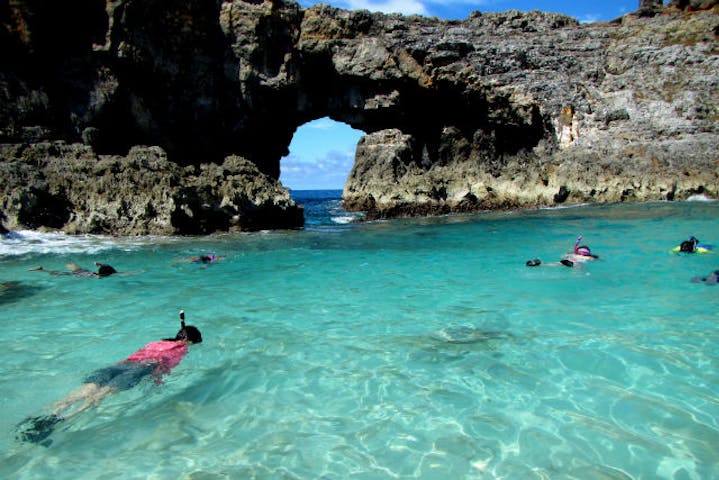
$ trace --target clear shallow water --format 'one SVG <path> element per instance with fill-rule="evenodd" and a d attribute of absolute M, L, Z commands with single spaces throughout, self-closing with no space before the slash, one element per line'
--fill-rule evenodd
<path fill-rule="evenodd" d="M 688 282 L 719 268 L 718 254 L 676 256 L 668 251 L 690 235 L 719 245 L 719 203 L 699 202 L 604 206 L 350 224 L 332 193 L 313 203 L 296 191 L 310 205 L 306 230 L 184 238 L 67 238 L 47 235 L 14 237 L 0 241 L 0 282 L 6 282 L 0 300 L 5 341 L 0 372 L 0 478 L 273 478 L 315 478 L 708 479 L 719 477 L 719 322 L 719 287 Z M 49 448 L 16 442 L 14 425 L 76 388 L 88 372 L 123 359 L 145 343 L 174 334 L 181 307 L 205 337 L 160 386 L 148 383 L 118 394 L 58 428 Z M 103 279 L 57 277 L 27 270 L 37 265 L 60 270 L 70 261 L 88 267 L 95 261 L 110 263 L 124 274 Z M 600 259 L 578 270 L 553 265 L 580 233 Z M 224 257 L 209 268 L 182 262 L 182 258 L 212 251 Z M 528 269 L 524 261 L 539 256 L 545 264 Z"/>

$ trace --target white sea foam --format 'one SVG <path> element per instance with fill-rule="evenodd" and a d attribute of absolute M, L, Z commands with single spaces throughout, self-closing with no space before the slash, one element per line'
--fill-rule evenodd
<path fill-rule="evenodd" d="M 568 209 L 579 208 L 591 205 L 592 204 L 584 202 L 582 203 L 575 203 L 555 205 L 542 207 L 539 207 L 538 210 L 559 210 Z"/>
<path fill-rule="evenodd" d="M 13 231 L 0 237 L 0 256 L 16 256 L 28 254 L 43 254 L 52 253 L 56 254 L 73 253 L 87 253 L 91 254 L 111 249 L 133 250 L 149 242 L 157 243 L 162 240 L 172 241 L 165 237 L 115 237 L 95 235 L 68 235 L 61 232 L 55 233 L 45 233 L 33 231 Z"/>
<path fill-rule="evenodd" d="M 691 202 L 713 202 L 717 200 L 715 200 L 706 196 L 702 194 L 698 194 L 690 196 L 686 200 L 686 201 Z"/>
<path fill-rule="evenodd" d="M 331 219 L 334 223 L 341 224 L 348 224 L 356 221 L 361 217 L 357 216 L 350 216 L 344 215 L 346 216 L 337 216 L 331 217 Z"/>

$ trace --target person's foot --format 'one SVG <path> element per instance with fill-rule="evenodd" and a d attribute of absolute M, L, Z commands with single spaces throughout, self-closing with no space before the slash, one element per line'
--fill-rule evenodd
<path fill-rule="evenodd" d="M 531 267 L 537 266 L 541 265 L 541 260 L 539 259 L 532 259 L 534 260 L 529 260 L 526 262 L 526 266 Z"/>
<path fill-rule="evenodd" d="M 39 271 L 43 270 L 43 267 L 41 266 L 35 266 L 37 267 L 33 267 L 29 269 L 27 270 L 29 271 Z"/>
<path fill-rule="evenodd" d="M 46 440 L 49 435 L 54 431 L 55 425 L 62 421 L 63 418 L 54 414 L 41 416 L 31 417 L 25 420 L 18 425 L 19 432 L 16 438 L 22 441 L 49 446 L 51 440 Z"/>

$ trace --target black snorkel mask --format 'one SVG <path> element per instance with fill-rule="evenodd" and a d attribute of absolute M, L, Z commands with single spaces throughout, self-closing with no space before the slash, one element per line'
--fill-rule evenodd
<path fill-rule="evenodd" d="M 182 309 L 179 314 L 180 315 L 181 329 L 179 330 L 174 338 L 168 338 L 163 340 L 170 341 L 181 341 L 186 340 L 190 343 L 195 344 L 202 342 L 202 336 L 200 331 L 195 327 L 191 325 L 186 327 L 185 320 L 185 313 Z"/>

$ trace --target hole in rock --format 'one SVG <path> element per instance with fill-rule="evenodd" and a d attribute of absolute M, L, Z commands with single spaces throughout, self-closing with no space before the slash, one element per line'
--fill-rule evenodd
<path fill-rule="evenodd" d="M 328 116 L 309 122 L 299 127 L 293 136 L 289 148 L 289 154 L 281 159 L 280 168 L 280 180 L 284 186 L 290 189 L 295 197 L 296 191 L 317 190 L 331 190 L 338 191 L 337 196 L 339 197 L 349 174 L 353 166 L 357 143 L 364 132 L 353 128 L 346 124 L 332 120 Z"/>

